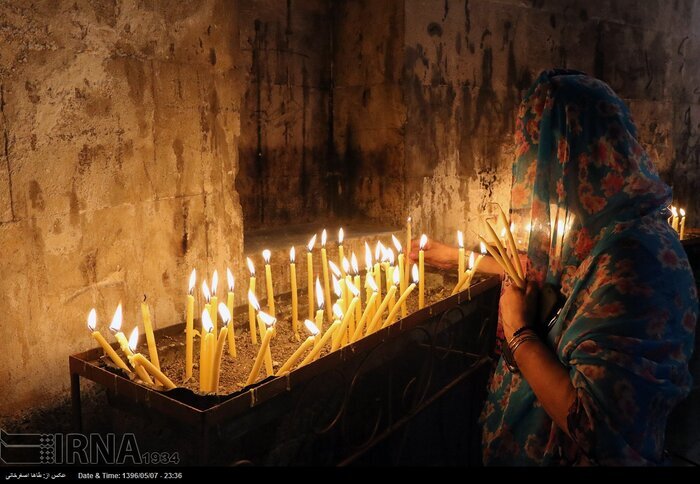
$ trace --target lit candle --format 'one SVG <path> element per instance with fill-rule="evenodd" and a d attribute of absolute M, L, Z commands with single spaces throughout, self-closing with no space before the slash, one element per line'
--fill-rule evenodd
<path fill-rule="evenodd" d="M 330 282 L 328 262 L 327 252 L 326 249 L 327 233 L 325 229 L 323 229 L 321 237 L 321 250 L 322 266 L 322 270 L 324 281 L 324 296 L 325 300 L 330 301 L 331 299 L 330 294 Z M 329 304 L 327 308 L 328 318 L 331 319 L 332 317 L 332 309 Z"/>
<path fill-rule="evenodd" d="M 204 309 L 208 312 L 209 312 L 211 319 L 211 294 L 206 280 L 205 279 L 202 283 L 202 292 L 204 297 L 205 303 Z"/>
<path fill-rule="evenodd" d="M 374 267 L 373 273 L 375 282 L 377 286 L 377 291 L 379 295 L 379 301 L 382 297 L 382 280 L 381 267 L 380 263 L 382 255 L 384 251 L 384 247 L 380 240 L 378 241 L 375 248 L 374 257 L 375 262 Z"/>
<path fill-rule="evenodd" d="M 213 325 L 210 312 L 206 309 L 204 309 L 201 316 L 202 326 L 202 336 L 200 339 L 200 366 L 199 370 L 200 384 L 199 388 L 201 392 L 207 392 L 211 391 L 211 381 L 210 383 L 212 361 L 215 342 L 213 330 Z"/>
<path fill-rule="evenodd" d="M 221 362 L 224 346 L 229 332 L 228 325 L 231 320 L 231 315 L 226 305 L 222 303 L 219 303 L 218 308 L 218 312 L 221 316 L 222 326 L 216 341 L 216 349 L 213 356 L 210 379 L 212 392 L 217 393 L 219 388 Z"/>
<path fill-rule="evenodd" d="M 319 331 L 323 331 L 324 313 L 324 304 L 325 300 L 321 286 L 319 278 L 317 276 L 316 281 L 316 286 L 315 290 L 317 302 L 317 310 L 315 316 L 315 323 L 319 330 Z"/>
<path fill-rule="evenodd" d="M 402 247 L 398 239 L 392 234 L 393 242 L 398 254 L 397 258 L 398 260 L 398 269 L 400 277 L 400 292 L 403 294 L 407 287 L 408 283 L 408 279 L 406 276 L 407 272 L 405 270 L 405 255 L 403 251 Z M 404 301 L 401 306 L 401 311 L 402 317 L 407 317 L 407 306 L 404 299 Z"/>
<path fill-rule="evenodd" d="M 672 212 L 672 229 L 678 232 L 679 228 L 679 226 L 678 209 L 674 206 L 673 205 L 671 208 Z"/>
<path fill-rule="evenodd" d="M 194 328 L 193 324 L 194 306 L 194 290 L 196 282 L 196 272 L 194 268 L 190 275 L 187 299 L 186 314 L 186 354 L 185 377 L 186 382 L 192 377 L 193 363 Z"/>
<path fill-rule="evenodd" d="M 129 346 L 128 341 L 123 332 L 121 332 L 122 318 L 122 305 L 119 303 L 112 320 L 110 328 L 120 346 L 122 351 L 128 358 L 133 355 L 133 353 Z M 153 383 L 147 372 L 141 366 L 133 368 L 141 380 L 149 384 L 153 384 Z"/>
<path fill-rule="evenodd" d="M 248 308 L 249 324 L 249 328 L 250 332 L 251 340 L 253 344 L 258 344 L 257 336 L 257 332 L 255 320 L 256 318 L 256 313 L 255 309 L 250 302 L 250 297 L 249 300 Z M 249 290 L 249 294 L 251 293 L 255 296 L 256 287 L 255 268 L 253 263 L 250 258 L 246 258 L 247 265 L 250 273 Z"/>
<path fill-rule="evenodd" d="M 112 361 L 116 366 L 128 372 L 131 371 L 124 361 L 120 358 L 116 352 L 108 343 L 99 331 L 96 330 L 96 323 L 97 319 L 94 307 L 89 313 L 87 323 L 88 328 L 91 332 L 92 336 L 103 349 L 105 353 Z"/>
<path fill-rule="evenodd" d="M 341 295 L 335 294 L 341 299 L 343 299 L 343 295 L 345 291 L 344 288 L 345 284 L 344 280 L 341 276 L 340 270 L 336 264 L 332 261 L 329 261 L 328 265 L 331 272 L 331 275 L 338 279 L 341 290 Z M 335 292 L 335 288 L 331 282 L 331 286 Z M 344 300 L 342 304 L 340 305 L 344 308 L 343 304 Z"/>
<path fill-rule="evenodd" d="M 275 318 L 261 311 L 259 315 L 260 320 L 264 323 L 266 330 L 262 339 L 261 345 L 256 357 L 253 367 L 246 382 L 246 386 L 253 384 L 256 380 L 261 369 L 262 363 L 269 351 L 269 347 L 274 328 L 276 322 Z"/>
<path fill-rule="evenodd" d="M 354 317 L 355 308 L 357 305 L 359 300 L 358 296 L 359 292 L 351 282 L 352 292 L 355 294 L 347 309 L 344 313 L 340 326 L 336 332 L 336 335 L 333 342 L 331 351 L 334 351 L 340 348 L 341 344 L 348 341 L 347 334 L 351 321 Z"/>
<path fill-rule="evenodd" d="M 459 246 L 458 255 L 458 280 L 462 279 L 465 269 L 465 251 L 464 247 L 463 234 L 461 230 L 457 230 L 458 248 Z"/>
<path fill-rule="evenodd" d="M 679 210 L 680 214 L 680 238 L 682 241 L 685 237 L 685 232 L 686 214 L 684 209 L 680 208 Z"/>
<path fill-rule="evenodd" d="M 314 345 L 316 337 L 319 333 L 318 329 L 312 321 L 307 319 L 304 323 L 305 326 L 310 335 L 297 349 L 281 367 L 276 374 L 277 377 L 288 372 L 305 352 Z"/>
<path fill-rule="evenodd" d="M 341 332 L 340 330 L 342 326 L 342 321 L 344 318 L 344 314 L 348 313 L 344 312 L 340 304 L 337 303 L 333 305 L 333 312 L 335 319 L 335 321 L 339 321 L 341 324 L 335 331 L 332 338 L 331 350 L 332 352 L 338 338 L 342 338 Z"/>
<path fill-rule="evenodd" d="M 426 235 L 422 234 L 420 239 L 419 248 L 419 309 L 422 309 L 425 305 L 425 287 L 424 264 L 424 249 L 428 239 Z"/>
<path fill-rule="evenodd" d="M 262 253 L 263 258 L 265 263 L 266 287 L 267 293 L 268 311 L 271 316 L 274 317 L 276 316 L 274 296 L 272 281 L 270 262 L 271 254 L 269 250 L 265 249 Z"/>
<path fill-rule="evenodd" d="M 407 216 L 406 233 L 406 250 L 409 254 L 411 252 L 412 236 L 412 218 Z M 410 277 L 409 272 L 409 265 L 406 260 L 404 273 L 403 277 L 407 283 Z"/>
<path fill-rule="evenodd" d="M 292 328 L 297 342 L 300 338 L 298 330 L 298 305 L 297 282 L 295 259 L 295 248 L 291 246 L 290 253 L 290 274 L 291 288 L 292 310 Z"/>
<path fill-rule="evenodd" d="M 387 278 L 386 281 L 387 287 L 393 284 L 400 286 L 400 276 L 398 270 L 395 266 L 395 259 L 394 254 L 392 249 L 387 249 L 387 261 L 388 263 L 386 273 Z M 394 294 L 389 302 L 388 310 L 392 311 L 396 303 L 396 292 Z"/>
<path fill-rule="evenodd" d="M 332 284 L 336 298 L 335 304 L 338 304 L 345 311 L 345 301 L 343 298 L 343 289 L 340 283 L 336 277 L 332 274 Z"/>
<path fill-rule="evenodd" d="M 357 324 L 350 342 L 354 342 L 361 338 L 367 321 L 371 321 L 374 313 L 375 303 L 378 297 L 377 287 L 372 277 L 368 281 L 369 290 L 372 292 L 368 299 L 363 313 Z"/>
<path fill-rule="evenodd" d="M 260 317 L 261 312 L 261 308 L 257 299 L 253 293 L 249 292 L 248 295 L 249 302 L 255 310 L 257 315 L 258 328 L 260 335 L 261 341 L 264 336 L 266 331 L 266 326 L 264 322 Z M 266 369 L 268 376 L 273 373 L 273 366 L 272 362 L 271 353 L 268 346 L 268 348 L 264 357 L 264 361 Z"/>
<path fill-rule="evenodd" d="M 458 283 L 454 288 L 451 295 L 455 294 L 460 291 L 466 286 L 469 286 L 471 280 L 473 276 L 474 271 L 473 270 L 475 261 L 474 256 L 474 252 L 470 253 L 468 269 L 463 275 Z"/>
<path fill-rule="evenodd" d="M 315 360 L 319 355 L 325 345 L 327 344 L 341 324 L 340 319 L 335 319 L 334 321 L 320 339 L 317 337 L 313 348 L 309 354 L 302 361 L 299 366 L 299 368 Z M 334 313 L 342 312 L 338 305 L 334 305 Z"/>
<path fill-rule="evenodd" d="M 218 315 L 217 311 L 218 303 L 217 291 L 218 287 L 218 272 L 215 268 L 212 278 L 211 295 L 210 306 L 209 310 L 212 321 L 213 327 L 213 333 L 216 335 L 218 331 Z"/>
<path fill-rule="evenodd" d="M 228 289 L 226 309 L 228 310 L 230 325 L 228 331 L 229 354 L 233 358 L 237 358 L 237 352 L 235 338 L 235 327 L 233 317 L 235 280 L 231 270 L 227 267 L 227 277 Z"/>
<path fill-rule="evenodd" d="M 153 329 L 151 317 L 148 305 L 144 301 L 141 304 L 141 312 L 149 351 L 149 355 L 152 363 L 159 371 L 160 369 L 159 358 Z"/>
<path fill-rule="evenodd" d="M 348 293 L 348 282 L 351 282 L 352 276 L 351 278 L 350 271 L 351 269 L 350 264 L 347 258 L 343 258 L 341 264 L 342 268 L 341 275 L 343 278 L 344 283 L 342 287 L 343 287 L 343 296 L 346 303 L 346 308 L 347 310 L 347 305 L 350 301 L 350 297 Z"/>
<path fill-rule="evenodd" d="M 342 277 L 345 277 L 347 271 L 345 268 L 343 261 L 345 259 L 344 254 L 344 249 L 343 245 L 344 237 L 344 233 L 343 228 L 340 228 L 338 232 L 338 264 L 342 270 Z"/>
<path fill-rule="evenodd" d="M 313 249 L 315 244 L 316 238 L 316 234 L 310 239 L 310 240 L 307 246 L 307 279 L 308 301 L 308 309 L 309 319 L 312 319 L 314 316 L 314 280 L 313 257 Z"/>
<path fill-rule="evenodd" d="M 352 252 L 351 257 L 351 266 L 354 286 L 359 290 L 362 286 L 361 285 L 361 279 L 359 271 L 359 266 L 357 258 L 354 252 Z M 355 318 L 358 322 L 362 313 L 362 302 L 361 297 L 356 308 Z"/>
<path fill-rule="evenodd" d="M 372 253 L 367 242 L 365 242 L 365 256 L 366 270 L 365 285 L 366 295 L 365 304 L 368 306 L 372 291 L 369 284 L 371 279 L 376 289 L 376 283 L 374 282 Z"/>
<path fill-rule="evenodd" d="M 386 310 L 390 300 L 392 299 L 396 292 L 398 288 L 398 279 L 397 283 L 391 285 L 386 294 L 379 307 L 368 326 L 366 334 L 371 334 L 379 328 L 379 323 L 385 310 Z"/>
<path fill-rule="evenodd" d="M 142 380 L 151 383 L 152 381 L 149 374 L 153 376 L 158 384 L 169 390 L 170 389 L 176 388 L 173 382 L 166 376 L 154 365 L 141 354 L 135 353 L 138 345 L 138 328 L 134 327 L 128 341 L 129 350 L 131 354 L 128 357 L 130 363 Z"/>
<path fill-rule="evenodd" d="M 418 283 L 419 273 L 417 266 L 414 264 L 412 269 L 412 273 L 413 281 L 400 296 L 399 300 L 395 306 L 393 310 L 391 310 L 389 314 L 383 323 L 382 328 L 394 323 L 398 310 L 399 305 L 404 303 L 408 297 L 415 288 L 417 283 Z"/>

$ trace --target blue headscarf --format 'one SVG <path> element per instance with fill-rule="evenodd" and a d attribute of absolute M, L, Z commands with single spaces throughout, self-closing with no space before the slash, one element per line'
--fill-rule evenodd
<path fill-rule="evenodd" d="M 637 132 L 626 104 L 604 83 L 577 71 L 544 71 L 525 96 L 518 113 L 511 207 L 517 238 L 527 242 L 528 280 L 558 286 L 566 301 L 547 342 L 568 371 L 577 396 L 568 416 L 568 435 L 553 423 L 522 376 L 510 373 L 501 359 L 490 382 L 488 399 L 482 412 L 484 459 L 485 464 L 661 464 L 666 419 L 672 407 L 688 393 L 691 380 L 686 364 L 692 352 L 697 311 L 697 290 L 684 249 L 667 222 L 671 192 L 636 139 Z"/>

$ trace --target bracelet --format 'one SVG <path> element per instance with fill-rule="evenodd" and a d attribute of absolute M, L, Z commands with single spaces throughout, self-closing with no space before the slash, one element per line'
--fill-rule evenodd
<path fill-rule="evenodd" d="M 515 357 L 515 353 L 518 348 L 525 342 L 531 340 L 538 340 L 539 338 L 534 334 L 529 334 L 525 335 L 516 342 L 510 349 L 511 349 L 511 353 L 513 356 L 514 359 Z"/>
<path fill-rule="evenodd" d="M 511 338 L 507 343 L 510 348 L 514 342 L 520 337 L 527 334 L 535 334 L 534 330 L 531 327 L 527 326 L 523 326 L 514 332 Z"/>

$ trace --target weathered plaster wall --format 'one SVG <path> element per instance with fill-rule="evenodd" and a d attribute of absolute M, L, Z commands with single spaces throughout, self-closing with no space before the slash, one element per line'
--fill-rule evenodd
<path fill-rule="evenodd" d="M 329 124 L 330 60 L 329 0 L 240 0 L 240 35 L 241 64 L 246 76 L 245 91 L 241 115 L 240 161 L 241 166 L 236 188 L 240 195 L 244 213 L 246 230 L 277 223 L 303 223 L 317 219 L 328 210 L 329 137 L 331 128 Z"/>
<path fill-rule="evenodd" d="M 336 48 L 337 96 L 352 99 L 334 117 L 349 120 L 336 136 L 336 145 L 355 166 L 374 168 L 357 170 L 368 188 L 385 182 L 387 175 L 404 172 L 403 200 L 399 203 L 395 191 L 378 189 L 370 199 L 366 190 L 355 194 L 355 199 L 369 215 L 380 213 L 399 222 L 409 212 L 420 230 L 453 242 L 455 230 L 475 220 L 487 201 L 496 200 L 508 204 L 514 118 L 521 94 L 543 68 L 560 67 L 579 69 L 604 79 L 630 104 L 644 143 L 666 180 L 673 184 L 679 204 L 692 208 L 689 224 L 697 225 L 700 199 L 690 197 L 698 190 L 700 73 L 700 2 L 689 0 L 636 2 L 631 0 L 607 1 L 557 0 L 405 0 L 394 2 L 342 2 L 339 32 L 347 32 L 341 47 Z M 345 66 L 355 95 L 341 82 L 341 66 Z M 400 76 L 387 74 L 387 63 L 404 66 Z M 376 93 L 391 85 L 381 96 Z"/>
<path fill-rule="evenodd" d="M 126 330 L 140 320 L 138 303 L 147 294 L 157 327 L 180 321 L 187 276 L 194 265 L 202 272 L 239 262 L 242 245 L 242 213 L 233 186 L 238 163 L 240 83 L 236 69 L 239 53 L 237 2 L 220 0 L 202 2 L 49 0 L 34 2 L 0 2 L 0 248 L 0 301 L 2 349 L 0 358 L 0 418 L 28 407 L 47 403 L 68 385 L 67 355 L 95 346 L 84 324 L 88 309 L 95 305 L 104 334 L 117 302 L 124 301 Z"/>

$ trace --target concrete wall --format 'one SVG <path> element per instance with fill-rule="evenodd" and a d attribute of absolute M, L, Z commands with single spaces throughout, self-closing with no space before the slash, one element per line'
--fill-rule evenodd
<path fill-rule="evenodd" d="M 88 309 L 95 305 L 103 332 L 119 300 L 124 302 L 126 329 L 140 320 L 138 304 L 146 294 L 153 307 L 156 327 L 180 321 L 188 273 L 195 264 L 200 271 L 239 260 L 242 246 L 242 215 L 236 193 L 232 189 L 238 165 L 240 82 L 236 82 L 239 40 L 236 2 L 222 0 L 205 2 L 48 0 L 36 2 L 0 2 L 0 135 L 0 275 L 2 346 L 0 357 L 0 417 L 49 402 L 68 385 L 67 355 L 95 346 L 84 324 Z"/>

